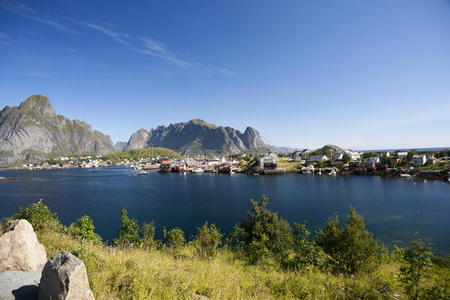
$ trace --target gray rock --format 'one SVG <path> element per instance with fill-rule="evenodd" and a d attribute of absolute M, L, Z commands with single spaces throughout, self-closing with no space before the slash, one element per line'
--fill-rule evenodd
<path fill-rule="evenodd" d="M 43 245 L 39 243 L 31 225 L 27 220 L 22 219 L 20 220 L 14 220 L 10 222 L 0 237 L 0 271 L 12 270 L 29 271 L 34 271 L 44 266 L 46 259 L 46 253 Z"/>
<path fill-rule="evenodd" d="M 42 268 L 32 272 L 16 271 L 10 271 L 0 272 L 0 299 L 4 300 L 15 299 L 29 299 L 31 300 L 38 299 L 38 287 L 41 276 Z"/>
<path fill-rule="evenodd" d="M 149 131 L 141 129 L 132 135 L 129 140 L 126 150 L 145 148 L 150 146 L 159 147 L 163 147 L 178 151 L 184 154 L 200 154 L 209 152 L 222 153 L 243 153 L 249 151 L 256 151 L 266 146 L 257 130 L 247 127 L 244 133 L 232 128 L 228 127 L 217 126 L 198 119 L 195 119 L 187 122 L 172 124 L 168 126 L 159 126 Z"/>
<path fill-rule="evenodd" d="M 39 299 L 45 300 L 50 299 L 62 299 L 73 300 L 77 299 L 84 300 L 88 300 L 95 299 L 89 285 L 88 279 L 85 266 L 83 262 L 69 252 L 65 251 L 52 257 L 45 265 L 40 282 L 39 291 Z"/>
<path fill-rule="evenodd" d="M 70 120 L 61 115 L 57 115 L 54 109 L 46 97 L 39 95 L 34 95 L 21 103 L 19 107 L 15 106 L 11 107 L 7 106 L 0 112 L 0 165 L 6 165 L 18 160 L 29 159 L 33 159 L 37 157 L 42 153 L 60 153 L 73 154 L 90 153 L 94 152 L 102 155 L 116 151 L 110 137 L 98 131 L 93 131 L 90 125 L 84 122 L 76 120 Z"/>

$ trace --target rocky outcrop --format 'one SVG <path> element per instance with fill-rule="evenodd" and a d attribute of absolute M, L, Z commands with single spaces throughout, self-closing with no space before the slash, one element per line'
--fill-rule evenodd
<path fill-rule="evenodd" d="M 83 262 L 69 252 L 63 251 L 63 252 L 54 256 L 46 263 L 42 273 L 39 289 L 39 299 L 69 299 L 74 300 L 78 299 L 83 300 L 87 300 L 94 299 L 94 296 L 90 288 L 85 266 Z"/>
<path fill-rule="evenodd" d="M 122 152 L 125 151 L 128 145 L 128 143 L 127 142 L 123 142 L 122 141 L 115 143 L 115 147 L 118 152 Z"/>
<path fill-rule="evenodd" d="M 138 149 L 151 146 L 168 148 L 186 154 L 201 154 L 210 152 L 219 153 L 242 153 L 250 151 L 256 151 L 266 147 L 259 133 L 254 129 L 248 126 L 244 133 L 230 127 L 217 126 L 198 119 L 195 119 L 187 122 L 172 124 L 168 126 L 160 126 L 154 129 L 149 130 L 141 129 L 132 135 L 128 143 L 126 150 Z"/>
<path fill-rule="evenodd" d="M 0 237 L 0 271 L 10 270 L 33 271 L 43 267 L 46 261 L 46 255 L 44 246 L 39 243 L 31 225 L 27 220 L 23 219 L 19 220 L 10 221 L 10 222 Z"/>
<path fill-rule="evenodd" d="M 57 153 L 74 154 L 89 153 L 106 154 L 116 151 L 110 137 L 98 131 L 93 131 L 90 125 L 84 122 L 76 120 L 70 120 L 61 115 L 57 115 L 53 107 L 48 100 L 48 98 L 40 95 L 33 95 L 27 99 L 18 106 L 11 107 L 7 106 L 0 112 L 0 165 L 6 165 L 20 160 L 46 157 L 42 154 L 51 153 Z"/>

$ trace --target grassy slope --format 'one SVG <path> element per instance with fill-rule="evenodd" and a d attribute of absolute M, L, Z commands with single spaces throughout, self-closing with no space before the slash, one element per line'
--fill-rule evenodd
<path fill-rule="evenodd" d="M 115 153 L 106 155 L 104 155 L 105 158 L 109 158 L 114 160 L 121 159 L 133 159 L 148 158 L 150 155 L 154 157 L 159 156 L 167 157 L 172 158 L 177 158 L 179 159 L 183 157 L 177 152 L 166 148 L 158 147 L 154 147 L 152 148 L 148 148 L 131 150 L 124 152 Z"/>
<path fill-rule="evenodd" d="M 336 275 L 311 269 L 300 272 L 287 272 L 276 267 L 264 266 L 248 266 L 234 254 L 222 249 L 214 260 L 205 260 L 195 257 L 191 247 L 186 246 L 176 258 L 168 250 L 123 249 L 100 245 L 84 244 L 66 235 L 58 233 L 38 233 L 38 239 L 44 244 L 49 258 L 62 250 L 70 251 L 82 259 L 86 265 L 91 287 L 97 299 L 119 298 L 124 299 L 134 298 L 139 299 L 155 298 L 160 299 L 191 299 L 202 295 L 214 299 L 283 299 L 300 298 L 319 299 L 370 298 L 387 298 L 393 294 L 402 295 L 402 290 L 395 279 L 398 271 L 398 263 L 384 264 L 375 272 L 370 275 L 366 274 L 354 279 L 340 275 Z M 388 286 L 388 293 L 383 295 L 376 289 Z"/>

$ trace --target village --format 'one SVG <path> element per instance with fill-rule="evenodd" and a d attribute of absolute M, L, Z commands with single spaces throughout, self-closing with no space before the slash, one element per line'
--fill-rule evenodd
<path fill-rule="evenodd" d="M 328 145 L 318 150 L 310 150 L 306 149 L 287 153 L 268 152 L 264 154 L 260 154 L 204 155 L 169 157 L 160 155 L 136 158 L 114 158 L 106 156 L 92 155 L 61 156 L 50 160 L 27 164 L 10 169 L 26 169 L 30 170 L 49 169 L 92 168 L 115 166 L 124 166 L 133 168 L 137 175 L 146 175 L 151 171 L 157 171 L 163 173 L 217 173 L 232 174 L 241 173 L 251 175 L 270 175 L 294 173 L 299 173 L 317 175 L 331 175 L 329 176 L 356 174 L 363 175 L 382 175 L 390 177 L 442 179 L 449 180 L 450 158 L 448 150 L 421 152 L 414 150 L 404 151 L 365 152 L 345 150 L 335 146 Z"/>

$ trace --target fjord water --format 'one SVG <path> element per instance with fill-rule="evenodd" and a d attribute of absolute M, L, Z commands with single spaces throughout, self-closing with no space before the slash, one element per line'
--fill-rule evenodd
<path fill-rule="evenodd" d="M 178 226 L 184 230 L 189 239 L 205 221 L 214 223 L 224 232 L 231 231 L 235 223 L 246 219 L 246 212 L 250 207 L 250 198 L 259 199 L 263 194 L 269 197 L 268 207 L 290 222 L 302 222 L 307 219 L 310 230 L 315 232 L 337 211 L 341 216 L 342 224 L 351 204 L 364 216 L 366 226 L 383 244 L 405 246 L 417 233 L 425 240 L 433 243 L 433 250 L 442 255 L 450 255 L 450 184 L 437 181 L 416 181 L 367 176 L 284 175 L 278 176 L 260 176 L 204 174 L 161 174 L 153 171 L 147 176 L 137 176 L 132 169 L 119 167 L 89 169 L 0 171 L 0 176 L 28 179 L 0 182 L 0 218 L 13 215 L 19 208 L 42 199 L 59 217 L 63 224 L 68 225 L 84 214 L 92 217 L 98 233 L 106 240 L 113 240 L 120 225 L 120 210 L 125 206 L 130 217 L 137 219 L 140 223 L 154 221 L 157 227 L 157 237 L 161 237 L 162 227 L 171 228 Z"/>

